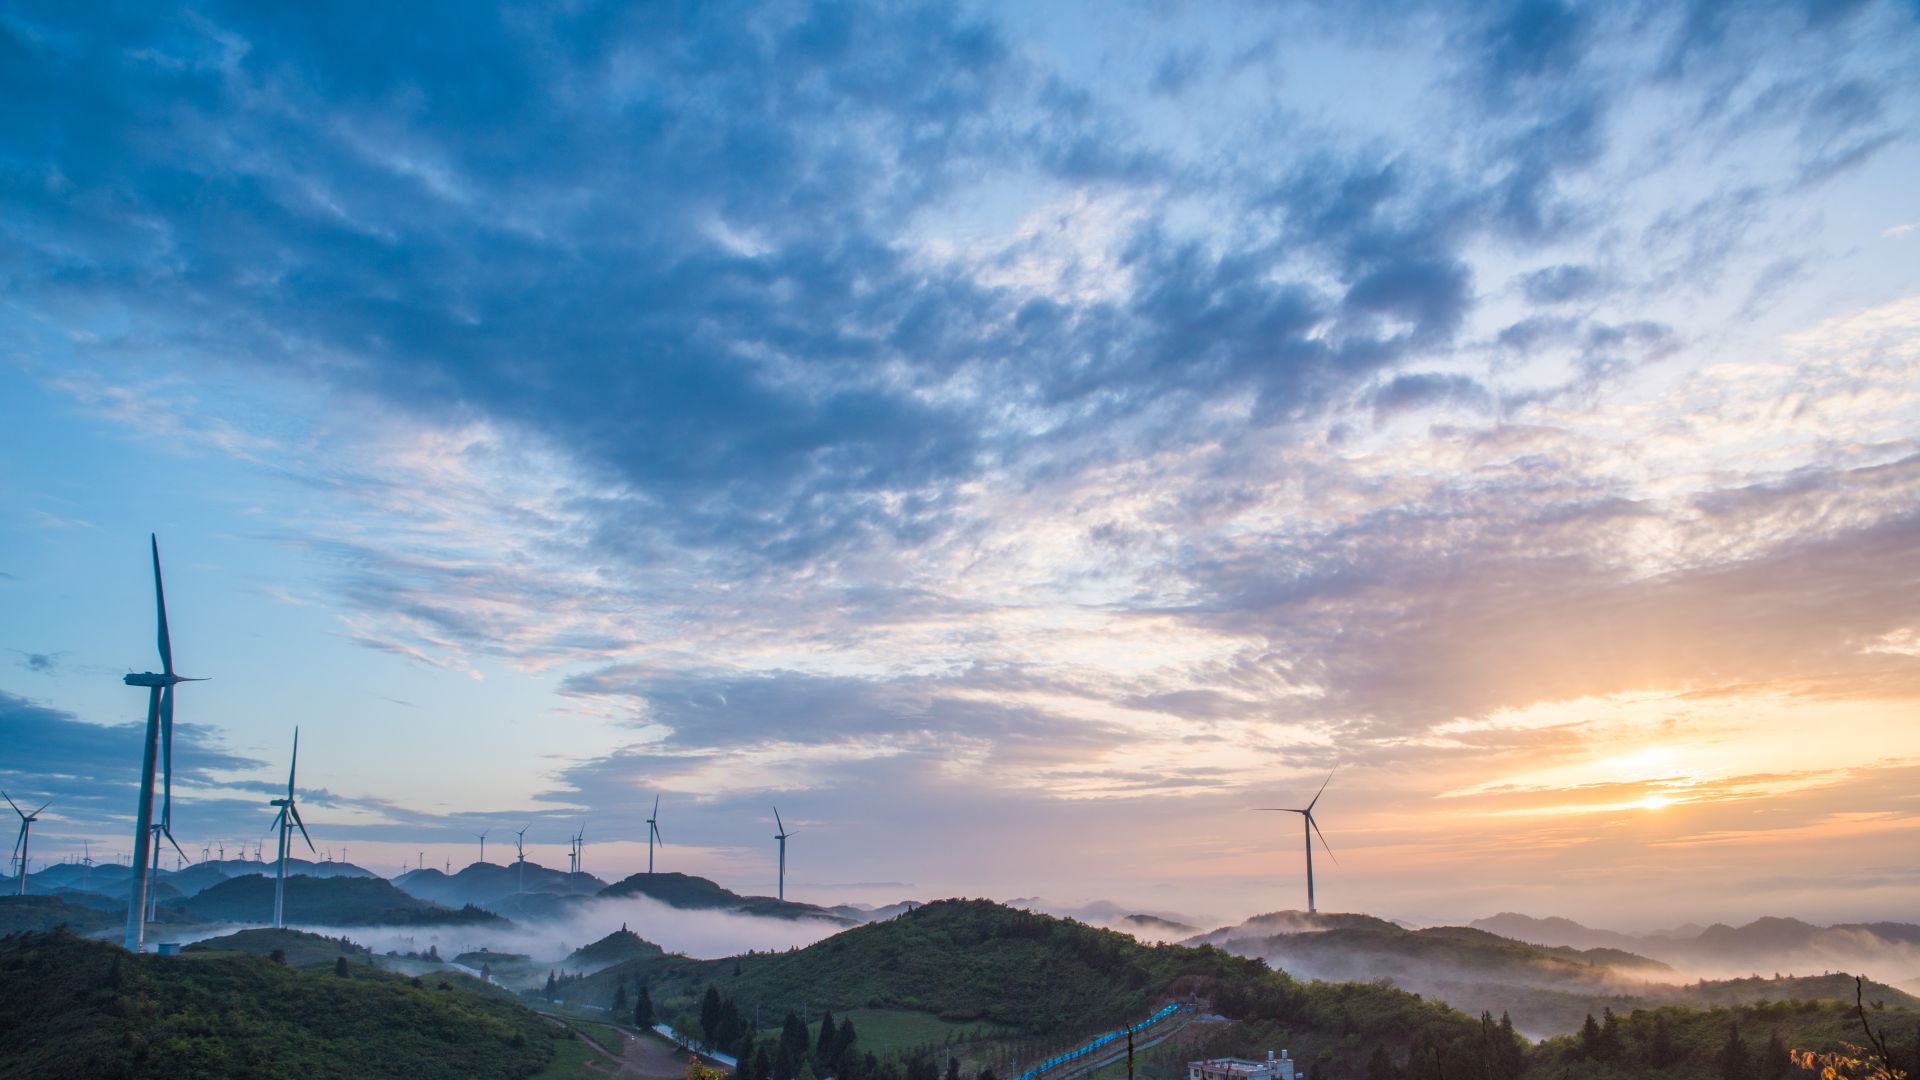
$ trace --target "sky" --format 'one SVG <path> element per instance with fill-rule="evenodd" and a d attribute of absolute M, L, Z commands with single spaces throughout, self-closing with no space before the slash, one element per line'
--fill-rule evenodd
<path fill-rule="evenodd" d="M 147 537 L 158 534 L 178 670 L 211 679 L 179 690 L 174 830 L 192 854 L 264 840 L 297 725 L 302 806 L 322 850 L 382 872 L 505 856 L 515 830 L 549 867 L 584 827 L 586 869 L 610 880 L 646 867 L 645 817 L 661 801 L 659 867 L 771 892 L 775 805 L 790 829 L 788 897 L 828 903 L 963 895 L 1111 903 L 1213 922 L 1305 905 L 1299 817 L 1256 810 L 1320 800 L 1319 906 L 1433 923 L 1517 910 L 1631 929 L 1785 914 L 1821 921 L 1911 917 L 1920 897 L 1920 149 L 1920 6 L 1902 3 L 1057 3 L 131 5 L 107 11 L 28 1 L 0 8 L 0 688 L 0 786 L 47 812 L 34 831 L 35 861 L 128 850 L 146 698 L 119 676 L 157 666 Z"/>

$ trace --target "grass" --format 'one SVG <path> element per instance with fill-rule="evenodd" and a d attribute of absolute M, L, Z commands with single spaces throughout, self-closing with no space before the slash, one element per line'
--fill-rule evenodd
<path fill-rule="evenodd" d="M 605 1078 L 611 1071 L 603 1067 L 606 1060 L 585 1043 L 567 1032 L 565 1037 L 554 1041 L 554 1056 L 544 1069 L 532 1075 L 528 1080 L 586 1080 L 590 1078 Z"/>
<path fill-rule="evenodd" d="M 858 1009 L 835 1015 L 836 1020 L 851 1019 L 857 1032 L 860 1045 L 867 1050 L 881 1056 L 895 1055 L 915 1048 L 996 1037 L 1008 1033 L 1006 1029 L 994 1024 L 979 1022 L 958 1023 L 947 1021 L 928 1013 L 894 1009 Z M 819 1022 L 816 1016 L 809 1025 L 810 1036 L 817 1042 Z M 778 1028 L 768 1033 L 768 1037 L 778 1037 Z"/>

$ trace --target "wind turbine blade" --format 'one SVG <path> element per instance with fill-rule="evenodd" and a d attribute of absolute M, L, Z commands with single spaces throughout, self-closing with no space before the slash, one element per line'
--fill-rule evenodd
<path fill-rule="evenodd" d="M 783 833 L 785 832 L 784 826 L 781 820 L 776 807 L 773 808 L 776 816 L 776 821 L 778 830 Z"/>
<path fill-rule="evenodd" d="M 652 828 L 653 838 L 664 847 L 664 840 L 659 831 L 657 825 L 653 825 Z"/>
<path fill-rule="evenodd" d="M 1305 811 L 1295 808 L 1248 808 L 1257 812 L 1284 812 L 1305 813 Z"/>
<path fill-rule="evenodd" d="M 163 827 L 162 833 L 176 849 L 182 859 L 190 863 L 195 862 L 182 849 L 169 830 Z"/>
<path fill-rule="evenodd" d="M 299 828 L 311 851 L 317 854 L 317 849 L 314 845 L 295 806 L 290 804 L 285 808 L 290 814 L 295 825 Z"/>
<path fill-rule="evenodd" d="M 51 805 L 51 799 L 47 802 L 42 804 L 42 806 L 33 811 L 29 817 L 35 817 Z"/>
<path fill-rule="evenodd" d="M 1320 830 L 1316 820 L 1309 814 L 1306 819 L 1313 829 L 1314 833 L 1320 838 L 1321 842 L 1329 857 L 1337 864 L 1338 860 L 1332 851 L 1323 834 Z"/>
<path fill-rule="evenodd" d="M 161 820 L 164 827 L 170 827 L 171 791 L 171 743 L 173 712 L 173 688 L 170 684 L 162 690 L 159 713 L 163 760 L 163 796 Z"/>
<path fill-rule="evenodd" d="M 1324 792 L 1332 777 L 1337 769 L 1337 763 L 1333 770 L 1330 770 L 1328 778 L 1323 783 L 1322 787 L 1306 809 L 1310 812 L 1317 803 L 1318 799 Z"/>
<path fill-rule="evenodd" d="M 277 814 L 270 825 L 269 829 L 262 832 L 270 832 L 283 826 L 286 815 L 286 808 L 283 806 Z"/>
<path fill-rule="evenodd" d="M 652 813 L 654 817 L 657 817 L 659 802 L 659 797 L 657 794 L 656 797 Z"/>
<path fill-rule="evenodd" d="M 291 799 L 294 793 L 295 775 L 297 767 L 298 739 L 298 727 L 296 727 L 294 737 L 288 784 L 288 795 Z"/>
<path fill-rule="evenodd" d="M 7 795 L 2 791 L 0 791 L 0 797 L 4 797 L 10 806 L 24 819 L 27 815 L 19 809 L 18 805 Z"/>
<path fill-rule="evenodd" d="M 157 613 L 157 630 L 158 646 L 164 673 L 169 675 L 173 674 L 173 664 L 165 605 L 161 571 L 157 547 L 157 535 L 150 534 L 155 585 Z"/>

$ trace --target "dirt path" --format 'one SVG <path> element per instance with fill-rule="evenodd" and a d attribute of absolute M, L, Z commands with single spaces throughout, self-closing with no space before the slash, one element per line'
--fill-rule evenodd
<path fill-rule="evenodd" d="M 602 1067 L 610 1075 L 652 1078 L 656 1080 L 677 1080 L 685 1074 L 687 1053 L 661 1038 L 650 1033 L 644 1035 L 621 1029 L 622 1053 L 616 1055 L 587 1033 L 564 1017 L 548 1013 L 548 1019 L 565 1027 L 577 1038 L 592 1048 L 599 1059 L 595 1067 Z"/>

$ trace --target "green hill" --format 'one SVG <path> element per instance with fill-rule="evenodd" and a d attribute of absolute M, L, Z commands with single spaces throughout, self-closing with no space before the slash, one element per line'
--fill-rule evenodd
<path fill-rule="evenodd" d="M 1746 1077 L 1809 1077 L 1816 1074 L 1783 1068 L 1777 1051 L 1792 1048 L 1832 1053 L 1848 1043 L 1861 1045 L 1865 1040 L 1849 982 L 1848 1001 L 1800 1001 L 1753 1004 L 1731 1008 L 1697 1009 L 1672 1006 L 1633 1011 L 1616 1017 L 1597 1040 L 1565 1035 L 1541 1043 L 1529 1056 L 1526 1080 L 1705 1080 L 1729 1075 L 1725 1056 L 1736 1031 L 1748 1066 L 1737 1074 Z M 1873 1023 L 1889 1037 L 1895 1066 L 1920 1076 L 1920 1033 L 1915 1012 L 1891 1008 L 1868 1011 Z"/>
<path fill-rule="evenodd" d="M 416 981 L 352 963 L 345 978 L 330 970 L 304 971 L 260 957 L 215 950 L 176 957 L 130 956 L 116 947 L 63 934 L 15 936 L 0 942 L 0 1060 L 7 1075 L 42 1078 L 163 1077 L 353 1078 L 402 1075 L 410 1080 L 474 1080 L 530 1076 L 555 1056 L 558 1030 L 505 994 L 463 977 Z"/>
<path fill-rule="evenodd" d="M 624 962 L 647 959 L 664 956 L 664 949 L 643 939 L 624 927 L 598 941 L 574 951 L 558 966 L 565 971 L 590 973 Z"/>
<path fill-rule="evenodd" d="M 344 938 L 332 938 L 293 929 L 260 928 L 247 930 L 190 944 L 182 950 L 189 954 L 225 952 L 272 958 L 277 952 L 280 961 L 298 968 L 333 967 L 340 956 L 348 956 L 353 963 L 364 963 L 371 954 L 369 949 L 355 944 Z"/>
<path fill-rule="evenodd" d="M 318 878 L 301 875 L 286 879 L 285 920 L 296 924 L 326 926 L 415 925 L 465 923 L 508 924 L 497 915 L 471 906 L 458 911 L 412 897 L 379 878 L 346 876 Z M 275 882 L 265 877 L 250 875 L 225 880 L 176 905 L 194 918 L 210 922 L 262 923 L 271 919 Z"/>
<path fill-rule="evenodd" d="M 948 900 L 925 905 L 896 918 L 850 929 L 803 949 L 704 961 L 669 954 L 632 960 L 560 988 L 563 996 L 581 1004 L 606 1006 L 619 985 L 646 986 L 663 1016 L 698 1010 L 699 999 L 709 985 L 773 1018 L 791 1010 L 814 1018 L 822 1008 L 858 1017 L 884 1011 L 897 1024 L 920 1018 L 928 1042 L 981 1038 L 991 1045 L 970 1050 L 969 1062 L 1022 1058 L 1143 1017 L 1168 1000 L 1194 993 L 1244 1018 L 1291 1025 L 1333 1045 L 1346 1038 L 1404 1039 L 1430 1027 L 1451 1037 L 1463 1037 L 1474 1025 L 1446 1007 L 1385 986 L 1330 988 L 1303 985 L 1256 962 L 1209 947 L 1144 945 L 1128 935 L 982 901 Z"/>
<path fill-rule="evenodd" d="M 122 900 L 119 915 L 70 902 L 64 898 L 49 896 L 15 896 L 0 896 L 0 935 L 49 930 L 64 926 L 77 934 L 91 935 L 126 925 L 126 901 Z"/>
<path fill-rule="evenodd" d="M 815 905 L 779 900 L 775 898 L 737 894 L 708 879 L 680 873 L 642 873 L 632 875 L 601 890 L 598 896 L 610 898 L 644 896 L 680 909 L 723 910 L 763 917 L 789 919 L 813 918 L 850 926 L 861 921 Z"/>

